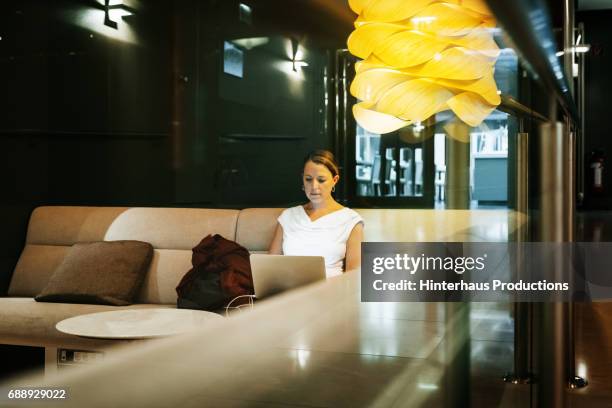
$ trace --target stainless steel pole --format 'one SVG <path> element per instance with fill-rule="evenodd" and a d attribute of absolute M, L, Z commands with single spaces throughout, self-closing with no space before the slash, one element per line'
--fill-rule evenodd
<path fill-rule="evenodd" d="M 530 347 L 532 316 L 532 307 L 530 303 L 521 302 L 514 304 L 514 371 L 504 377 L 504 381 L 515 384 L 526 384 L 531 383 L 533 378 L 530 372 Z M 529 169 L 528 165 L 529 153 L 529 133 L 517 133 L 516 164 L 516 201 L 517 221 L 515 239 L 518 244 L 516 265 L 522 265 L 524 257 L 521 244 L 529 241 L 529 233 L 528 226 L 523 219 L 528 216 Z"/>
<path fill-rule="evenodd" d="M 540 206 L 539 237 L 541 242 L 565 242 L 571 229 L 568 224 L 568 210 L 566 182 L 565 177 L 567 176 L 566 163 L 568 152 L 567 134 L 564 125 L 558 122 L 550 122 L 540 126 Z M 568 349 L 567 338 L 569 318 L 568 303 L 557 302 L 539 304 L 539 317 L 540 334 L 538 338 L 539 372 L 538 407 L 564 407 L 566 398 L 565 394 L 568 383 Z M 554 258 L 550 260 L 552 267 L 562 275 L 564 265 L 561 259 Z"/>
<path fill-rule="evenodd" d="M 573 242 L 575 238 L 574 231 L 576 188 L 576 135 L 575 131 L 578 124 L 574 124 L 574 129 L 572 129 L 572 122 L 569 116 L 566 121 L 563 164 L 565 185 L 563 202 L 566 206 L 564 214 L 567 227 L 565 241 Z M 564 25 L 563 29 L 564 39 L 564 67 L 572 96 L 576 95 L 574 84 L 575 38 L 575 18 L 574 0 L 564 0 Z M 586 380 L 576 375 L 575 358 L 575 337 L 574 304 L 572 301 L 568 306 L 568 321 L 567 326 L 568 352 L 567 356 L 568 364 L 568 376 L 569 386 L 573 388 L 580 388 L 587 385 Z M 581 115 L 580 122 L 584 121 Z M 579 86 L 578 91 L 583 91 Z"/>
<path fill-rule="evenodd" d="M 470 332 L 470 302 L 445 302 L 445 356 L 447 363 L 445 376 L 446 380 L 446 390 L 444 394 L 445 407 L 470 406 L 470 357 L 471 353 Z M 460 120 L 445 125 L 446 135 L 446 164 L 447 168 L 445 189 L 446 207 L 452 209 L 468 209 L 470 204 L 470 180 L 469 176 L 470 160 L 470 128 Z"/>
<path fill-rule="evenodd" d="M 446 138 L 446 168 L 447 166 L 445 188 L 446 208 L 451 209 L 469 209 L 470 201 L 470 144 L 469 127 L 463 123 L 458 121 L 446 126 L 447 133 L 449 133 Z"/>
<path fill-rule="evenodd" d="M 575 13 L 574 6 L 574 0 L 564 0 L 563 38 L 563 43 L 564 53 L 563 58 L 565 75 L 568 80 L 569 89 L 571 94 L 575 95 L 574 89 L 573 72 L 573 66 L 575 51 L 574 47 L 575 43 L 574 22 L 574 17 Z"/>

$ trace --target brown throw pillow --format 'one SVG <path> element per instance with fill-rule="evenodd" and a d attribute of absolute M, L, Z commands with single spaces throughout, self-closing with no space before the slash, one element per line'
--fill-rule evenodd
<path fill-rule="evenodd" d="M 106 242 L 76 243 L 71 247 L 63 261 L 54 272 L 46 286 L 40 294 L 35 297 L 35 301 L 52 302 L 119 305 L 130 305 L 140 289 L 153 255 L 153 248 L 151 244 L 139 241 L 108 241 Z"/>

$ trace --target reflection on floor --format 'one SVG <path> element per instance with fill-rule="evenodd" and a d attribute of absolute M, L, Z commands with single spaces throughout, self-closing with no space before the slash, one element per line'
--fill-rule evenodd
<path fill-rule="evenodd" d="M 499 406 L 509 398 L 505 393 L 513 393 L 514 406 L 528 406 L 530 396 L 502 382 L 503 374 L 512 369 L 512 323 L 506 305 L 489 303 L 448 305 L 437 303 L 381 303 L 377 304 L 361 304 L 357 307 L 347 306 L 342 313 L 334 313 L 330 318 L 318 319 L 289 338 L 281 341 L 268 353 L 262 354 L 246 368 L 236 372 L 231 381 L 215 384 L 203 391 L 207 401 L 215 401 L 215 406 L 260 406 L 246 401 L 272 406 L 342 407 L 418 407 L 461 406 L 490 407 Z M 234 401 L 227 398 L 234 394 Z M 334 333 L 332 338 L 326 333 Z M 260 371 L 265 367 L 265 375 Z"/>
<path fill-rule="evenodd" d="M 586 388 L 570 391 L 570 401 L 572 406 L 578 406 L 586 403 L 591 406 L 612 407 L 612 382 L 610 378 L 612 374 L 612 303 L 606 302 L 575 305 L 576 339 L 576 364 L 577 374 L 587 379 L 589 384 Z M 612 242 L 612 212 L 597 211 L 599 212 L 578 213 L 576 217 L 576 241 L 589 242 Z"/>
<path fill-rule="evenodd" d="M 571 391 L 571 400 L 572 406 L 580 406 L 586 404 L 599 407 L 612 407 L 612 381 L 610 377 L 612 373 L 612 303 L 601 302 L 589 304 L 576 304 L 576 360 L 578 375 L 582 376 L 588 380 L 589 384 L 586 388 Z"/>
<path fill-rule="evenodd" d="M 453 322 L 452 313 L 444 303 L 384 304 L 363 305 L 353 310 L 347 308 L 344 318 L 320 319 L 288 339 L 279 342 L 275 348 L 281 349 L 260 356 L 250 370 L 242 370 L 228 383 L 218 384 L 206 390 L 207 402 L 212 396 L 220 406 L 245 406 L 246 401 L 257 401 L 265 406 L 356 407 L 526 407 L 531 405 L 531 386 L 506 384 L 502 381 L 503 374 L 513 371 L 513 321 L 508 304 L 478 303 L 458 305 L 469 309 L 469 321 Z M 571 406 L 612 407 L 612 388 L 609 378 L 612 361 L 612 304 L 579 305 L 578 319 L 582 318 L 577 338 L 578 371 L 589 379 L 589 386 L 580 390 L 567 390 Z M 463 336 L 461 325 L 469 326 L 469 338 Z M 228 395 L 235 395 L 238 387 L 241 395 L 233 401 L 227 399 Z M 265 367 L 266 376 L 259 376 L 260 367 Z M 332 338 L 321 333 L 336 333 Z M 461 343 L 467 339 L 469 347 Z"/>

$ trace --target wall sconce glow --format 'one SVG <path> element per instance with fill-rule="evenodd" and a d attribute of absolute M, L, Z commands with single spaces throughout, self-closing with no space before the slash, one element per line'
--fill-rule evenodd
<path fill-rule="evenodd" d="M 418 383 L 418 388 L 424 390 L 437 390 L 439 387 L 435 384 L 422 383 Z"/>
<path fill-rule="evenodd" d="M 117 21 L 124 17 L 129 16 L 134 14 L 134 10 L 130 7 L 124 4 L 122 0 L 104 0 L 104 24 L 109 27 L 116 29 L 118 29 L 118 25 Z"/>
<path fill-rule="evenodd" d="M 464 122 L 471 126 L 477 126 L 502 102 L 493 76 L 495 63 L 501 51 L 493 39 L 495 24 L 492 14 L 482 0 L 465 0 L 460 3 L 449 1 L 348 0 L 351 9 L 359 15 L 355 23 L 356 28 L 348 38 L 349 52 L 363 60 L 356 64 L 356 75 L 350 89 L 351 94 L 361 101 L 353 107 L 354 116 L 360 126 L 373 133 L 388 133 L 416 122 L 422 122 L 436 113 L 450 109 Z"/>
<path fill-rule="evenodd" d="M 306 350 L 297 350 L 297 358 L 298 364 L 300 368 L 306 368 L 310 355 L 310 351 Z"/>
<path fill-rule="evenodd" d="M 239 3 L 239 20 L 247 24 L 252 24 L 252 10 L 250 6 L 246 4 L 242 3 Z"/>
<path fill-rule="evenodd" d="M 292 61 L 292 67 L 293 71 L 297 72 L 297 68 L 302 67 L 307 67 L 309 64 L 305 61 Z"/>
<path fill-rule="evenodd" d="M 577 53 L 585 53 L 589 51 L 590 51 L 590 45 L 588 44 L 585 44 L 581 45 L 574 47 L 574 51 Z"/>
<path fill-rule="evenodd" d="M 590 44 L 581 44 L 570 48 L 570 52 L 579 53 L 585 53 L 590 51 Z M 556 56 L 562 56 L 566 53 L 563 50 L 561 51 L 556 52 Z"/>
<path fill-rule="evenodd" d="M 68 10 L 64 13 L 62 18 L 68 23 L 73 24 L 100 35 L 126 43 L 136 44 L 138 41 L 136 34 L 129 24 L 119 24 L 116 29 L 104 24 L 105 13 L 101 6 L 100 9 L 84 8 L 80 7 L 76 9 Z"/>
<path fill-rule="evenodd" d="M 273 63 L 273 67 L 279 71 L 284 73 L 289 76 L 293 80 L 304 80 L 305 78 L 302 70 L 297 70 L 299 69 L 294 70 L 294 66 L 292 61 L 280 60 Z"/>
<path fill-rule="evenodd" d="M 249 38 L 245 38 L 232 40 L 231 42 L 247 50 L 250 50 L 257 47 L 265 45 L 269 43 L 270 39 L 269 37 L 251 37 Z"/>
<path fill-rule="evenodd" d="M 296 38 L 291 38 L 291 54 L 292 70 L 297 73 L 298 69 L 297 68 L 308 66 L 307 62 L 303 60 L 303 51 L 300 49 L 299 42 Z"/>
<path fill-rule="evenodd" d="M 588 375 L 587 371 L 587 367 L 585 362 L 582 361 L 578 363 L 577 368 L 577 375 L 582 378 L 585 379 L 586 379 Z"/>

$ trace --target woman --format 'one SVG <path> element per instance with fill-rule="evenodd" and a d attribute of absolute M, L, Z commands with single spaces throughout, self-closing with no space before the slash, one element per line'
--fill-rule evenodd
<path fill-rule="evenodd" d="M 304 191 L 309 202 L 305 204 L 287 209 L 279 216 L 277 228 L 269 249 L 269 254 L 324 256 L 327 278 L 342 274 L 343 270 L 351 270 L 359 267 L 361 262 L 361 243 L 363 239 L 363 221 L 360 215 L 354 211 L 339 204 L 332 196 L 339 178 L 339 169 L 332 153 L 325 150 L 315 150 L 305 157 L 302 179 Z"/>

